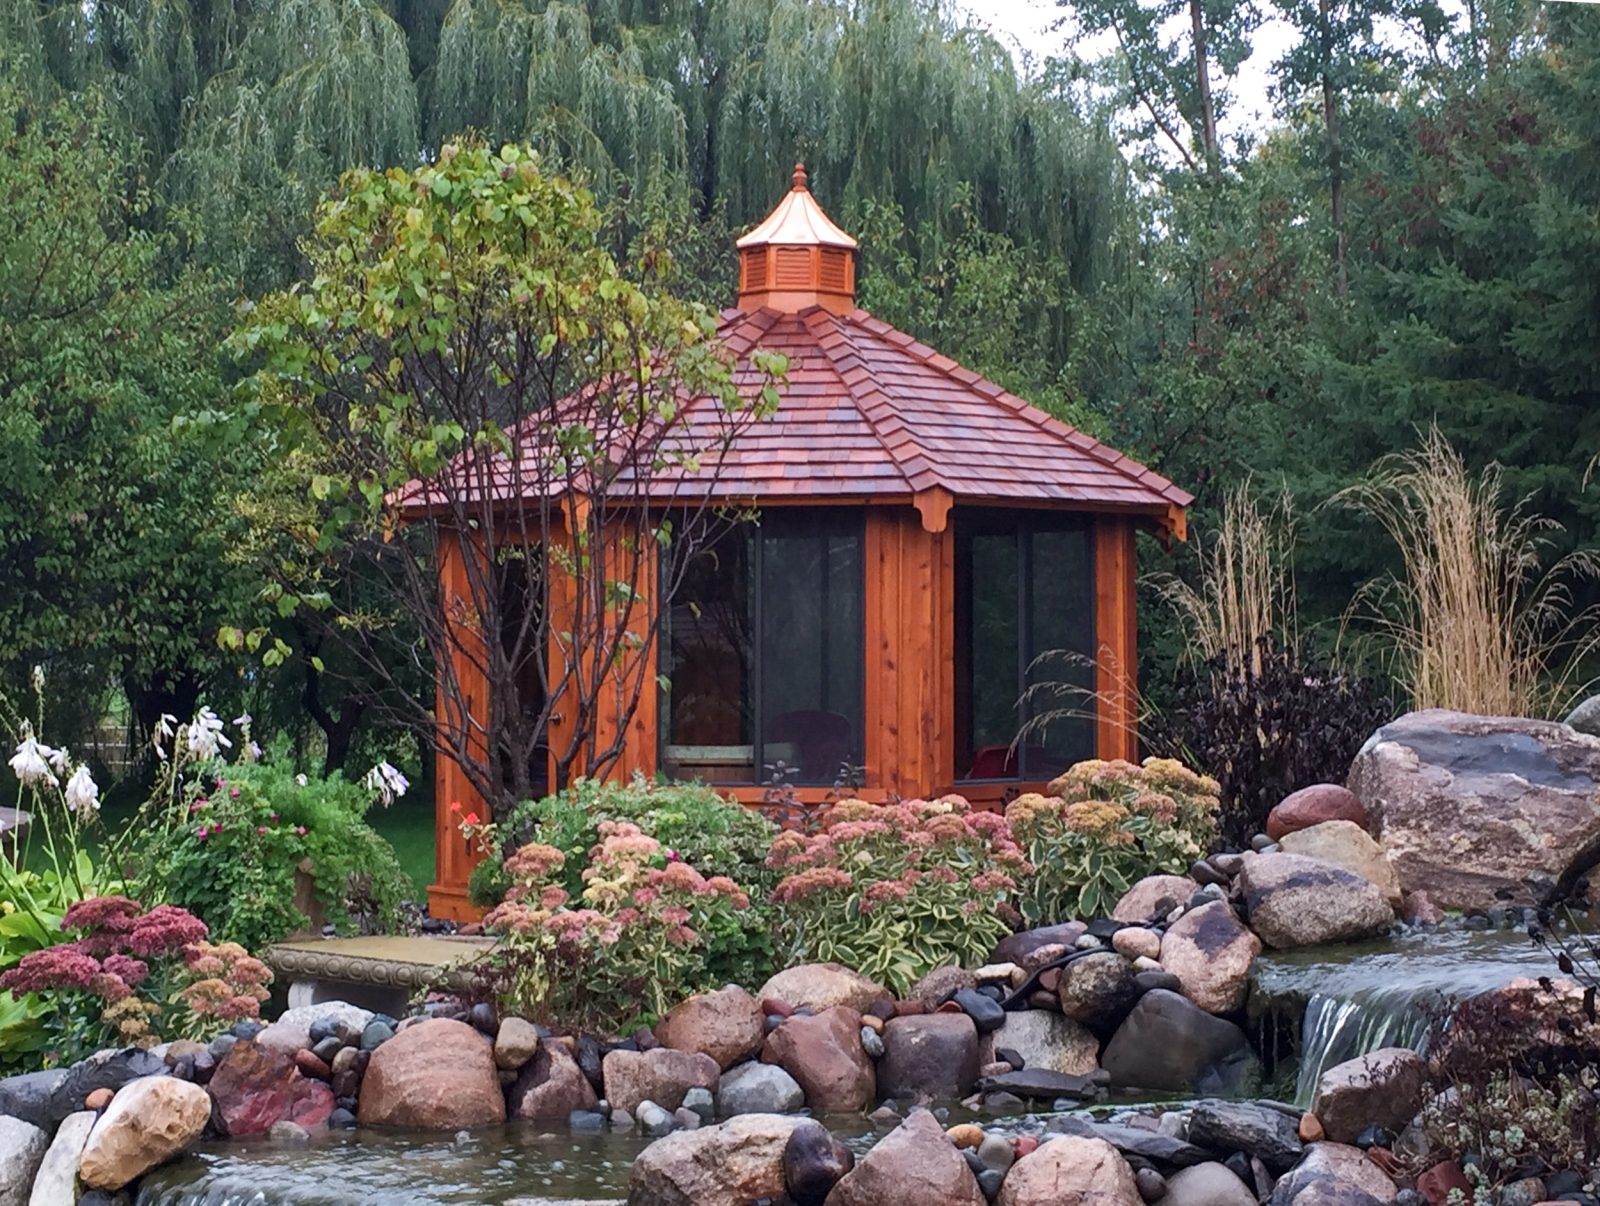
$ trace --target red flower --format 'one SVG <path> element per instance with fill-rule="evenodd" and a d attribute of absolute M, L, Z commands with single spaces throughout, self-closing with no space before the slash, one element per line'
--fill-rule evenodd
<path fill-rule="evenodd" d="M 171 905 L 160 905 L 139 919 L 129 936 L 126 944 L 134 954 L 146 957 L 179 951 L 192 943 L 204 940 L 209 932 L 206 925 L 186 910 Z"/>
<path fill-rule="evenodd" d="M 0 987 L 19 995 L 53 989 L 88 989 L 102 972 L 99 961 L 87 954 L 75 943 L 67 943 L 33 952 L 25 956 L 16 967 L 0 975 Z"/>

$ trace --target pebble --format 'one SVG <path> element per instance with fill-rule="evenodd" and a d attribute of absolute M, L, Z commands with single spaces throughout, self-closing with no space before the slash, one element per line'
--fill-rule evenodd
<path fill-rule="evenodd" d="M 345 1043 L 335 1034 L 331 1034 L 313 1042 L 310 1050 L 317 1058 L 325 1063 L 331 1063 L 340 1052 L 345 1049 Z"/>
<path fill-rule="evenodd" d="M 1320 1121 L 1314 1113 L 1307 1113 L 1302 1115 L 1298 1129 L 1298 1135 L 1302 1142 L 1308 1143 L 1319 1142 L 1325 1137 L 1325 1131 Z"/>
<path fill-rule="evenodd" d="M 901 1116 L 891 1103 L 885 1103 L 872 1111 L 868 1117 L 876 1128 L 887 1130 L 897 1127 L 901 1120 Z"/>
<path fill-rule="evenodd" d="M 569 1113 L 568 1120 L 569 1129 L 577 1133 L 594 1133 L 603 1130 L 606 1124 L 606 1118 L 597 1111 L 589 1110 L 574 1110 Z"/>
<path fill-rule="evenodd" d="M 102 1087 L 93 1090 L 87 1094 L 84 1100 L 84 1107 L 88 1110 L 101 1110 L 108 1106 L 114 1097 L 113 1089 Z"/>
<path fill-rule="evenodd" d="M 1380 1126 L 1373 1125 L 1366 1128 L 1356 1137 L 1355 1145 L 1363 1150 L 1375 1147 L 1392 1148 L 1394 1141 L 1393 1135 L 1387 1130 Z"/>
<path fill-rule="evenodd" d="M 963 1123 L 948 1128 L 946 1134 L 957 1147 L 964 1150 L 969 1149 L 976 1150 L 986 1138 L 986 1134 L 980 1126 L 972 1123 Z"/>
<path fill-rule="evenodd" d="M 363 1030 L 360 1041 L 361 1050 L 370 1052 L 391 1039 L 395 1034 L 392 1026 L 381 1020 L 374 1018 Z"/>
<path fill-rule="evenodd" d="M 1231 878 L 1236 875 L 1242 866 L 1243 858 L 1241 854 L 1231 852 L 1213 855 L 1209 861 L 1221 873 Z"/>
<path fill-rule="evenodd" d="M 1096 950 L 1103 949 L 1104 943 L 1096 936 L 1086 933 L 1078 938 L 1073 945 L 1076 950 Z"/>
<path fill-rule="evenodd" d="M 697 1086 L 689 1089 L 684 1095 L 682 1106 L 695 1114 L 700 1121 L 708 1123 L 714 1120 L 715 1110 L 715 1103 L 713 1095 L 710 1090 Z"/>
<path fill-rule="evenodd" d="M 1022 969 L 1015 963 L 1008 963 L 988 964 L 976 969 L 974 976 L 978 983 L 999 982 L 1014 984 L 1019 982 L 1017 978 L 1022 973 Z"/>
<path fill-rule="evenodd" d="M 870 1014 L 862 1015 L 861 1021 L 863 1028 L 872 1030 L 881 1034 L 884 1024 L 884 1020 L 875 1016 Z"/>
<path fill-rule="evenodd" d="M 317 1044 L 329 1038 L 338 1038 L 338 1028 L 332 1015 L 325 1015 L 314 1020 L 308 1031 L 309 1039 L 314 1049 Z"/>
<path fill-rule="evenodd" d="M 1014 1154 L 1016 1159 L 1020 1159 L 1025 1156 L 1030 1154 L 1038 1148 L 1040 1141 L 1038 1136 L 1029 1134 L 1018 1137 L 1014 1144 Z"/>
<path fill-rule="evenodd" d="M 680 1106 L 673 1114 L 673 1119 L 680 1129 L 688 1131 L 697 1130 L 702 1124 L 702 1119 L 700 1115 L 686 1106 Z"/>
<path fill-rule="evenodd" d="M 613 1109 L 609 1117 L 612 1129 L 616 1131 L 632 1131 L 636 1125 L 636 1120 L 631 1112 L 624 1109 Z"/>
<path fill-rule="evenodd" d="M 239 1039 L 254 1039 L 264 1027 L 260 1022 L 251 1020 L 236 1022 L 228 1033 Z"/>
<path fill-rule="evenodd" d="M 998 1170 L 990 1169 L 985 1169 L 975 1174 L 980 1189 L 984 1195 L 986 1201 L 993 1202 L 997 1199 L 1003 1182 L 1004 1174 Z"/>
<path fill-rule="evenodd" d="M 961 1153 L 970 1170 L 976 1175 L 987 1170 L 976 1150 L 972 1148 L 964 1148 Z"/>
<path fill-rule="evenodd" d="M 470 1009 L 467 1021 L 482 1033 L 492 1038 L 498 1031 L 499 1021 L 497 1013 L 493 1005 L 486 1002 L 479 1002 Z"/>
<path fill-rule="evenodd" d="M 984 1095 L 983 1101 L 984 1109 L 997 1114 L 1015 1114 L 1025 1112 L 1027 1105 L 1021 1098 L 1009 1092 L 1001 1091 Z"/>
<path fill-rule="evenodd" d="M 1269 848 L 1275 848 L 1276 844 L 1273 839 L 1263 833 L 1253 836 L 1250 844 L 1252 850 L 1258 853 L 1263 853 L 1267 852 Z"/>
<path fill-rule="evenodd" d="M 306 1128 L 292 1121 L 284 1119 L 273 1123 L 268 1132 L 269 1141 L 275 1146 L 298 1148 L 308 1146 L 310 1141 L 310 1133 Z"/>
<path fill-rule="evenodd" d="M 986 1168 L 995 1170 L 1003 1174 L 1011 1167 L 1015 1159 L 1015 1154 L 1011 1140 L 996 1134 L 986 1135 L 976 1152 Z"/>
<path fill-rule="evenodd" d="M 653 1138 L 658 1138 L 670 1133 L 677 1128 L 677 1121 L 664 1108 L 651 1101 L 644 1101 L 638 1106 L 636 1115 L 640 1126 L 646 1134 Z"/>
<path fill-rule="evenodd" d="M 979 1034 L 990 1033 L 1004 1025 L 1005 1013 L 998 1001 L 978 990 L 962 989 L 953 994 L 952 1001 L 971 1017 Z"/>
<path fill-rule="evenodd" d="M 1164 1177 L 1153 1168 L 1141 1168 L 1134 1175 L 1136 1188 L 1142 1200 L 1148 1203 L 1156 1202 L 1167 1194 L 1167 1185 Z"/>
<path fill-rule="evenodd" d="M 357 1118 L 355 1113 L 349 1110 L 340 1108 L 335 1110 L 330 1114 L 327 1124 L 330 1129 L 349 1129 L 355 1127 L 357 1123 Z"/>
<path fill-rule="evenodd" d="M 208 1050 L 215 1060 L 221 1061 L 231 1049 L 238 1041 L 237 1036 L 225 1033 L 214 1038 L 208 1046 Z"/>
<path fill-rule="evenodd" d="M 980 1077 L 991 1077 L 1004 1075 L 1015 1070 L 1014 1066 L 1005 1060 L 998 1060 L 982 1065 L 979 1070 Z"/>
<path fill-rule="evenodd" d="M 1189 1121 L 1186 1112 L 1179 1110 L 1171 1110 L 1158 1115 L 1156 1129 L 1158 1133 L 1171 1138 L 1187 1141 Z"/>
<path fill-rule="evenodd" d="M 878 1032 L 864 1025 L 859 1030 L 861 1044 L 866 1054 L 874 1060 L 881 1059 L 885 1052 L 884 1041 Z"/>

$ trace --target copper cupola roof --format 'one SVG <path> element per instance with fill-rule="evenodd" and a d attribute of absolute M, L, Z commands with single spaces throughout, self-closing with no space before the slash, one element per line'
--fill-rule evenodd
<path fill-rule="evenodd" d="M 790 313 L 817 305 L 837 314 L 849 313 L 854 307 L 857 241 L 832 222 L 809 191 L 804 165 L 797 163 L 792 176 L 792 188 L 763 222 L 735 242 L 740 256 L 739 306 L 749 311 L 764 307 Z"/>

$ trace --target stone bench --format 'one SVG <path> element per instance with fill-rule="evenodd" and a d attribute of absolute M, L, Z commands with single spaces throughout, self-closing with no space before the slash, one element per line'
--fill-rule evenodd
<path fill-rule="evenodd" d="M 396 1017 L 404 1015 L 411 999 L 421 990 L 437 987 L 465 990 L 471 987 L 474 976 L 472 965 L 495 947 L 494 938 L 450 936 L 373 936 L 367 937 L 289 940 L 269 947 L 263 959 L 281 982 L 288 982 L 288 1008 L 341 1000 Z"/>

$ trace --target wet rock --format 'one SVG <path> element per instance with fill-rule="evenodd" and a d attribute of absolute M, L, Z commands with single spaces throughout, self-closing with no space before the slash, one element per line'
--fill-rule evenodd
<path fill-rule="evenodd" d="M 769 1115 L 745 1115 L 717 1125 L 672 1133 L 648 1146 L 636 1159 L 629 1175 L 628 1206 L 746 1206 L 757 1200 L 781 1201 L 785 1195 L 784 1156 L 790 1137 L 798 1128 L 818 1125 L 808 1120 Z"/>
<path fill-rule="evenodd" d="M 362 1083 L 358 1114 L 363 1125 L 395 1126 L 429 1130 L 453 1130 L 504 1122 L 506 1102 L 498 1080 L 490 1043 L 478 1031 L 464 1023 L 441 1018 L 427 1020 L 406 1029 L 374 1050 Z"/>
<path fill-rule="evenodd" d="M 1215 1158 L 1210 1152 L 1187 1142 L 1182 1137 L 1131 1125 L 1094 1121 L 1069 1115 L 1052 1120 L 1047 1126 L 1050 1132 L 1105 1140 L 1110 1143 L 1135 1167 L 1151 1166 L 1167 1171 L 1207 1162 Z"/>
<path fill-rule="evenodd" d="M 1563 725 L 1528 719 L 1481 717 L 1440 710 L 1409 713 L 1375 733 L 1354 760 L 1348 782 L 1370 811 L 1372 831 L 1379 837 L 1406 891 L 1424 890 L 1442 909 L 1484 909 L 1507 901 L 1543 902 L 1565 881 L 1587 870 L 1588 852 L 1600 837 L 1600 813 L 1592 805 L 1600 786 L 1600 740 Z"/>
<path fill-rule="evenodd" d="M 1085 1100 L 1096 1096 L 1097 1082 L 1090 1077 L 1055 1072 L 1039 1068 L 1026 1068 L 992 1077 L 985 1077 L 978 1084 L 985 1094 L 985 1107 L 995 1112 L 1000 1108 L 996 1098 L 1008 1095 L 1023 1099 L 1051 1101 L 1058 1099 Z"/>
<path fill-rule="evenodd" d="M 0 1206 L 27 1206 L 29 1190 L 50 1146 L 50 1136 L 39 1127 L 14 1116 L 0 1116 Z"/>
<path fill-rule="evenodd" d="M 1197 1103 L 1190 1113 L 1189 1134 L 1193 1143 L 1225 1152 L 1239 1151 L 1260 1158 L 1270 1171 L 1281 1174 L 1293 1166 L 1303 1154 L 1303 1145 L 1298 1136 L 1298 1118 L 1282 1111 L 1254 1103 L 1207 1100 Z"/>
<path fill-rule="evenodd" d="M 598 1094 L 604 1093 L 603 1068 L 603 1053 L 599 1042 L 591 1036 L 580 1036 L 576 1041 L 575 1057 L 586 1078 Z"/>
<path fill-rule="evenodd" d="M 1178 978 L 1184 995 L 1202 1009 L 1215 1014 L 1235 1012 L 1243 1003 L 1253 962 L 1263 947 L 1259 938 L 1239 921 L 1227 901 L 1215 901 L 1189 911 L 1168 929 L 1160 945 L 1162 968 Z"/>
<path fill-rule="evenodd" d="M 907 995 L 907 999 L 919 1001 L 929 1010 L 933 1010 L 958 991 L 977 988 L 978 978 L 974 973 L 957 966 L 946 966 L 933 969 L 914 984 Z"/>
<path fill-rule="evenodd" d="M 985 1135 L 976 1150 L 979 1160 L 988 1168 L 1004 1174 L 1012 1165 L 1016 1158 L 1012 1142 L 1009 1138 L 997 1134 Z"/>
<path fill-rule="evenodd" d="M 118 1191 L 146 1172 L 178 1154 L 201 1135 L 211 1117 L 211 1101 L 204 1088 L 166 1076 L 140 1079 L 120 1089 L 91 1131 L 81 1154 L 78 1172 L 82 1182 L 91 1188 Z"/>
<path fill-rule="evenodd" d="M 648 1100 L 639 1103 L 637 1110 L 639 1127 L 646 1135 L 655 1138 L 660 1138 L 679 1130 L 678 1123 L 673 1114 L 654 1102 Z"/>
<path fill-rule="evenodd" d="M 1208 1014 L 1177 993 L 1159 989 L 1145 993 L 1107 1045 L 1100 1059 L 1113 1084 L 1123 1087 L 1182 1092 L 1234 1092 L 1250 1076 L 1256 1064 L 1247 1037 L 1237 1025 Z"/>
<path fill-rule="evenodd" d="M 917 1109 L 862 1157 L 851 1172 L 838 1182 L 826 1199 L 827 1206 L 904 1206 L 912 1202 L 938 1206 L 982 1206 L 985 1200 L 971 1168 L 948 1139 L 933 1114 Z"/>
<path fill-rule="evenodd" d="M 1357 794 L 1342 786 L 1333 784 L 1316 784 L 1291 793 L 1269 812 L 1266 836 L 1271 842 L 1281 842 L 1285 836 L 1331 820 L 1346 820 L 1364 828 L 1368 825 L 1367 811 Z"/>
<path fill-rule="evenodd" d="M 322 1125 L 334 1108 L 334 1095 L 326 1084 L 304 1077 L 288 1056 L 249 1040 L 236 1042 L 219 1064 L 207 1087 L 219 1129 L 226 1135 L 239 1136 L 265 1133 L 275 1121 L 286 1119 L 310 1126 Z"/>
<path fill-rule="evenodd" d="M 874 1098 L 876 1081 L 873 1064 L 859 1043 L 860 1015 L 855 1009 L 839 1006 L 809 1016 L 797 1015 L 788 1019 L 765 1039 L 762 1062 L 775 1063 L 789 1073 L 804 1089 L 807 1106 L 818 1112 L 852 1112 L 865 1108 Z"/>
<path fill-rule="evenodd" d="M 268 1133 L 268 1139 L 276 1147 L 302 1148 L 309 1146 L 311 1136 L 309 1131 L 297 1124 L 289 1121 L 281 1121 L 273 1124 Z"/>
<path fill-rule="evenodd" d="M 821 1206 L 836 1183 L 853 1169 L 855 1161 L 852 1151 L 820 1124 L 811 1123 L 796 1128 L 790 1135 L 783 1153 L 784 1183 L 796 1206 Z"/>
<path fill-rule="evenodd" d="M 332 1001 L 287 1010 L 254 1037 L 258 1044 L 291 1056 L 294 1051 L 314 1046 L 313 1027 L 317 1029 L 317 1039 L 335 1035 L 343 1042 L 354 1041 L 374 1017 L 372 1012 L 344 1002 Z"/>
<path fill-rule="evenodd" d="M 1337 1143 L 1352 1143 L 1368 1126 L 1379 1126 L 1397 1134 L 1407 1126 L 1422 1107 L 1427 1067 L 1418 1053 L 1404 1048 L 1384 1048 L 1328 1069 L 1318 1080 L 1312 1109 L 1329 1139 Z"/>
<path fill-rule="evenodd" d="M 764 1037 L 763 1017 L 758 1001 L 742 988 L 730 986 L 718 991 L 693 996 L 675 1006 L 655 1027 L 655 1036 L 663 1046 L 685 1051 L 703 1053 L 714 1059 L 723 1070 L 759 1053 Z"/>
<path fill-rule="evenodd" d="M 888 995 L 887 990 L 870 979 L 836 963 L 816 963 L 801 965 L 784 970 L 771 977 L 755 996 L 784 1002 L 793 1009 L 810 1009 L 818 1013 L 837 1006 L 847 1006 L 858 1013 L 865 1012 L 876 1001 Z"/>
<path fill-rule="evenodd" d="M 1291 854 L 1252 855 L 1240 872 L 1239 883 L 1249 924 L 1269 947 L 1283 949 L 1370 937 L 1384 932 L 1393 924 L 1393 911 L 1380 890 L 1372 883 L 1340 867 L 1318 860 Z"/>
<path fill-rule="evenodd" d="M 1383 849 L 1360 825 L 1348 820 L 1329 820 L 1286 835 L 1279 844 L 1281 852 L 1316 858 L 1348 870 L 1378 887 L 1393 909 L 1402 905 L 1402 892 L 1398 876 Z"/>
<path fill-rule="evenodd" d="M 1345 1206 L 1348 1199 L 1358 1195 L 1360 1201 L 1348 1202 L 1348 1206 L 1366 1206 L 1366 1202 L 1376 1202 L 1388 1206 L 1396 1201 L 1398 1192 L 1396 1184 L 1357 1148 L 1341 1144 L 1319 1142 L 1308 1145 L 1303 1159 L 1276 1184 L 1271 1198 L 1272 1206 L 1288 1206 L 1303 1199 L 1306 1206 Z"/>
<path fill-rule="evenodd" d="M 721 1072 L 714 1058 L 702 1053 L 682 1051 L 661 1047 L 647 1052 L 615 1050 L 605 1056 L 603 1064 L 606 1098 L 613 1107 L 633 1111 L 640 1102 L 650 1100 L 669 1112 L 680 1107 L 690 1089 L 698 1087 L 715 1092 Z"/>
<path fill-rule="evenodd" d="M 1086 931 L 1086 926 L 1081 922 L 1073 921 L 1055 925 L 1035 928 L 1010 935 L 998 943 L 988 959 L 990 963 L 1012 962 L 1032 971 L 1028 959 L 1043 948 L 1058 946 L 1068 950 Z"/>
<path fill-rule="evenodd" d="M 980 1064 L 999 1059 L 1011 1064 L 1013 1069 L 1027 1068 L 1083 1076 L 1091 1075 L 1098 1066 L 1099 1043 L 1087 1029 L 1061 1014 L 1049 1011 L 1029 1009 L 1007 1012 L 1001 1029 L 980 1038 L 979 1053 Z"/>
<path fill-rule="evenodd" d="M 19 1199 L 29 1206 L 74 1206 L 78 1199 L 78 1166 L 84 1146 L 98 1118 L 95 1112 L 86 1110 L 69 1115 L 60 1125 L 32 1181 L 32 1194 Z M 0 1166 L 0 1186 L 10 1184 L 8 1172 Z M 0 1188 L 0 1203 L 7 1203 L 5 1191 Z M 16 1182 L 26 1187 L 26 1179 Z"/>
<path fill-rule="evenodd" d="M 500 1023 L 494 1038 L 493 1054 L 496 1067 L 508 1071 L 516 1071 L 533 1058 L 540 1041 L 539 1029 L 525 1019 L 514 1017 L 505 1017 Z"/>
<path fill-rule="evenodd" d="M 1162 918 L 1174 907 L 1187 901 L 1199 885 L 1190 877 L 1174 875 L 1152 875 L 1138 881 L 1119 899 L 1112 912 L 1112 919 L 1121 922 L 1140 924 Z"/>
<path fill-rule="evenodd" d="M 951 1003 L 961 1009 L 973 1022 L 978 1032 L 987 1034 L 998 1028 L 1004 1023 L 1005 1015 L 998 1002 L 992 997 L 977 989 L 961 989 L 951 997 Z"/>
<path fill-rule="evenodd" d="M 882 1038 L 879 1029 L 864 1024 L 861 1028 L 860 1033 L 861 1044 L 868 1057 L 876 1061 L 883 1057 L 886 1049 Z"/>
<path fill-rule="evenodd" d="M 878 1093 L 898 1099 L 917 1101 L 958 1099 L 971 1091 L 978 1076 L 978 1033 L 972 1018 L 965 1013 L 942 1012 L 915 1017 L 895 1018 L 886 1024 L 883 1039 L 884 1054 L 876 1069 Z"/>
<path fill-rule="evenodd" d="M 721 1075 L 717 1095 L 721 1113 L 728 1116 L 753 1113 L 790 1113 L 802 1108 L 805 1101 L 804 1093 L 798 1082 L 779 1066 L 752 1061 L 735 1067 Z"/>
<path fill-rule="evenodd" d="M 1108 1031 L 1120 1023 L 1141 995 L 1134 972 L 1124 957 L 1108 951 L 1078 958 L 1064 969 L 1058 991 L 1061 1010 L 1069 1018 L 1095 1030 Z"/>
<path fill-rule="evenodd" d="M 507 1093 L 508 1113 L 514 1117 L 524 1119 L 559 1119 L 577 1111 L 593 1110 L 598 1101 L 596 1093 L 565 1044 L 557 1039 L 538 1040 L 531 1056 L 523 1061 L 520 1072 Z"/>
<path fill-rule="evenodd" d="M 998 1206 L 1058 1206 L 1062 1203 L 1078 1203 L 1084 1206 L 1142 1206 L 1132 1170 L 1116 1149 L 1102 1139 L 1067 1136 L 1045 1143 L 1015 1163 L 1003 1183 L 997 1199 Z"/>
<path fill-rule="evenodd" d="M 1164 1200 L 1170 1206 L 1256 1206 L 1257 1200 L 1254 1190 L 1222 1163 L 1206 1162 L 1182 1169 L 1167 1179 L 1167 1194 Z"/>
<path fill-rule="evenodd" d="M 1136 1170 L 1134 1175 L 1136 1188 L 1142 1200 L 1149 1204 L 1158 1201 L 1167 1193 L 1167 1183 L 1165 1177 L 1154 1169 L 1149 1167 Z"/>

